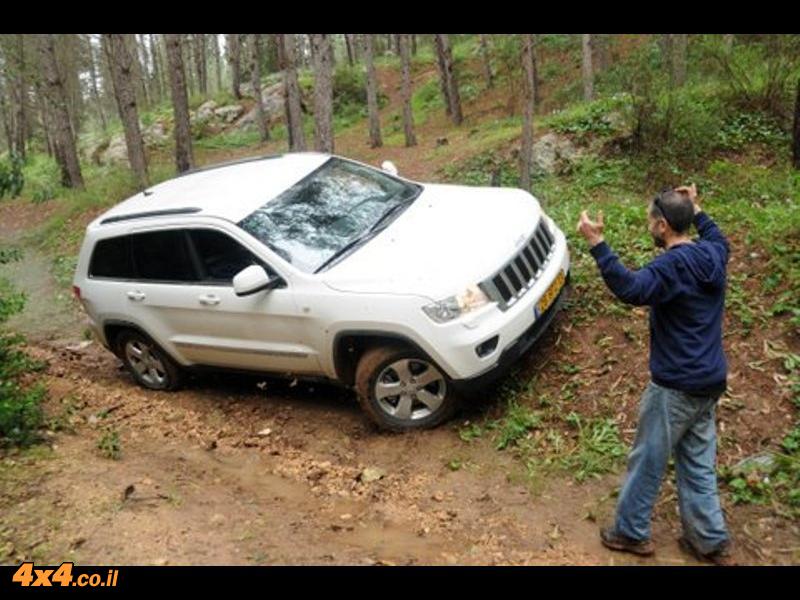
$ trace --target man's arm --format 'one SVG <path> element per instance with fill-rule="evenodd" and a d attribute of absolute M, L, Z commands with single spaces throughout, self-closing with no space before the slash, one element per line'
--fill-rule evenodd
<path fill-rule="evenodd" d="M 601 242 L 591 247 L 590 252 L 595 259 L 605 282 L 614 295 L 624 302 L 635 305 L 652 305 L 667 301 L 678 291 L 677 282 L 672 282 L 667 270 L 661 266 L 657 266 L 658 258 L 641 269 L 634 271 L 627 269 L 620 261 L 618 257 L 605 241 Z"/>
<path fill-rule="evenodd" d="M 722 250 L 724 261 L 727 263 L 730 250 L 729 244 L 726 238 L 714 221 L 706 213 L 698 209 L 695 213 L 694 222 L 700 238 L 716 245 Z"/>
<path fill-rule="evenodd" d="M 694 223 L 701 239 L 716 245 L 721 251 L 725 262 L 727 263 L 730 249 L 729 244 L 724 235 L 713 220 L 703 211 L 698 198 L 697 188 L 695 184 L 678 187 L 676 191 L 687 195 L 691 201 L 694 207 Z"/>

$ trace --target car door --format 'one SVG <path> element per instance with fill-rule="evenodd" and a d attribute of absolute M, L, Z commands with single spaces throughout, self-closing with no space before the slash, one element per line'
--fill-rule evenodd
<path fill-rule="evenodd" d="M 232 284 L 233 275 L 251 264 L 260 264 L 272 276 L 279 275 L 241 243 L 219 229 L 198 227 L 137 234 L 133 236 L 132 251 L 140 285 L 133 292 L 143 294 L 140 305 L 148 314 L 148 321 L 158 323 L 168 335 L 170 345 L 188 362 L 205 365 L 276 372 L 315 373 L 319 371 L 318 354 L 304 342 L 304 318 L 299 314 L 286 278 L 276 289 L 242 297 L 236 296 Z"/>

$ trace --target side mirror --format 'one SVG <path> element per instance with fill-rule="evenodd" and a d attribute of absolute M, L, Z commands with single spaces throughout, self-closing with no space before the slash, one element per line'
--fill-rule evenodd
<path fill-rule="evenodd" d="M 237 296 L 246 296 L 254 294 L 261 291 L 272 289 L 281 281 L 280 277 L 276 277 L 270 278 L 264 269 L 259 265 L 252 265 L 247 267 L 235 275 L 233 279 L 233 283 L 234 291 Z"/>
<path fill-rule="evenodd" d="M 398 176 L 398 169 L 392 161 L 387 160 L 382 162 L 381 169 L 390 174 L 394 176 Z"/>

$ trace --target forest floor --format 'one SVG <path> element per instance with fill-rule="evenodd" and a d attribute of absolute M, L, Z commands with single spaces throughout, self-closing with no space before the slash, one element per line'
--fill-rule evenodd
<path fill-rule="evenodd" d="M 622 472 L 608 473 L 579 483 L 569 472 L 549 472 L 533 481 L 513 452 L 498 451 L 489 439 L 466 440 L 461 432 L 472 423 L 502 410 L 499 392 L 468 404 L 454 422 L 434 430 L 401 435 L 381 434 L 366 420 L 351 392 L 330 386 L 233 375 L 204 376 L 175 394 L 146 391 L 136 386 L 115 357 L 85 336 L 82 315 L 52 274 L 51 259 L 30 237 L 60 208 L 56 201 L 41 206 L 14 200 L 0 205 L 0 238 L 23 248 L 23 260 L 2 267 L 2 273 L 28 294 L 27 307 L 7 325 L 27 335 L 29 353 L 47 364 L 41 376 L 49 392 L 44 407 L 53 424 L 45 444 L 5 455 L 0 461 L 0 562 L 54 564 L 69 560 L 82 564 L 310 564 L 697 565 L 676 544 L 681 531 L 674 486 L 668 478 L 652 519 L 656 557 L 642 558 L 606 551 L 599 542 L 598 527 L 611 518 Z M 647 381 L 646 313 L 635 311 L 633 320 L 602 318 L 579 326 L 563 312 L 537 346 L 520 360 L 520 372 L 538 377 L 548 389 L 561 389 L 576 377 L 562 368 L 566 363 L 586 366 L 575 390 L 575 410 L 588 415 L 599 398 L 619 387 L 619 410 L 625 441 L 632 440 L 639 396 Z M 748 367 L 774 332 L 767 329 L 740 341 L 731 359 L 731 386 L 737 393 L 721 402 L 721 421 L 737 442 L 720 450 L 740 459 L 761 449 L 764 440 L 791 425 L 791 407 L 769 375 Z M 375 150 L 368 148 L 363 123 L 336 136 L 337 152 L 373 164 L 391 158 L 406 177 L 422 180 L 441 180 L 441 170 L 464 155 L 451 149 L 470 146 L 470 118 L 457 132 L 437 115 L 418 128 L 419 147 L 407 149 L 398 144 Z M 744 564 L 797 564 L 800 560 L 799 524 L 766 505 L 734 505 L 723 495 L 725 513 L 733 537 L 735 559 Z M 260 147 L 199 154 L 202 164 L 282 148 L 274 141 Z M 495 95 L 473 104 L 469 115 L 498 112 L 505 104 Z M 736 249 L 731 268 L 735 272 L 756 268 Z M 618 356 L 610 367 L 597 337 L 608 338 Z M 98 447 L 100 440 L 119 448 L 118 460 L 108 459 Z M 381 84 L 393 99 L 398 81 L 385 77 Z M 384 476 L 372 482 L 363 474 L 379 468 Z M 104 208 L 80 215 L 81 226 Z M 447 136 L 444 148 L 436 139 Z"/>

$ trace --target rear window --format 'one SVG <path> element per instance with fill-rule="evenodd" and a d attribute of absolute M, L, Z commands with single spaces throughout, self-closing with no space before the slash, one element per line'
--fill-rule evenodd
<path fill-rule="evenodd" d="M 90 262 L 89 275 L 93 277 L 103 277 L 123 279 L 134 279 L 134 273 L 130 248 L 129 236 L 122 236 L 100 240 L 96 245 Z"/>
<path fill-rule="evenodd" d="M 134 265 L 137 279 L 173 282 L 185 282 L 198 281 L 198 275 L 190 256 L 186 236 L 184 230 L 168 230 L 135 234 L 131 236 Z"/>

